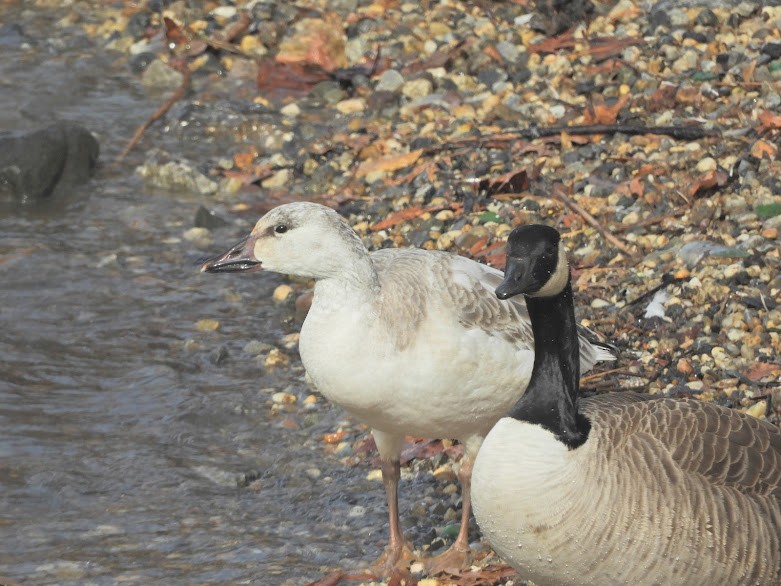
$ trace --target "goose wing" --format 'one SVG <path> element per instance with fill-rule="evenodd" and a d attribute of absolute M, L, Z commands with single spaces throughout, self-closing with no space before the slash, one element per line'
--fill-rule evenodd
<path fill-rule="evenodd" d="M 405 300 L 406 307 L 397 309 L 413 323 L 425 316 L 429 304 L 435 303 L 450 310 L 464 329 L 479 329 L 492 336 L 498 336 L 522 350 L 532 350 L 535 346 L 527 308 L 521 295 L 506 301 L 500 301 L 495 294 L 495 289 L 503 280 L 503 272 L 464 257 L 445 252 L 429 251 L 418 249 L 383 249 L 372 253 L 372 259 L 384 285 L 389 285 L 396 289 L 394 296 Z M 598 361 L 615 359 L 615 348 L 598 340 L 596 334 L 587 328 L 579 325 L 582 370 L 588 370 Z"/>
<path fill-rule="evenodd" d="M 650 436 L 657 445 L 661 443 L 679 470 L 700 475 L 715 485 L 732 487 L 745 494 L 768 496 L 781 506 L 781 429 L 741 412 L 692 399 L 683 400 L 650 398 L 628 393 L 616 393 L 584 400 L 584 413 L 602 429 L 611 430 L 612 437 L 609 444 L 618 445 L 631 440 L 633 433 Z M 680 472 L 671 469 L 672 478 Z"/>

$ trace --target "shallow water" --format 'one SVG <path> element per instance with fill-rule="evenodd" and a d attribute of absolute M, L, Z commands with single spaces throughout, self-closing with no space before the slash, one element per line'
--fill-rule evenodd
<path fill-rule="evenodd" d="M 204 254 L 182 238 L 200 204 L 210 205 L 209 196 L 147 191 L 133 172 L 156 133 L 151 131 L 137 151 L 118 167 L 108 165 L 138 124 L 157 108 L 161 99 L 145 97 L 137 80 L 77 37 L 55 40 L 44 23 L 27 21 L 24 29 L 36 41 L 32 49 L 0 45 L 0 128 L 31 129 L 56 119 L 81 121 L 100 137 L 102 165 L 92 183 L 31 209 L 0 209 L 0 575 L 25 584 L 303 584 L 320 576 L 323 569 L 340 565 L 353 569 L 376 555 L 384 543 L 386 522 L 382 485 L 365 480 L 367 468 L 348 468 L 323 452 L 322 434 L 333 430 L 344 415 L 321 400 L 313 410 L 293 416 L 294 424 L 270 413 L 270 393 L 284 389 L 302 399 L 308 395 L 295 349 L 292 368 L 264 374 L 257 357 L 242 350 L 249 339 L 278 345 L 282 336 L 300 328 L 289 311 L 271 304 L 271 292 L 282 280 L 271 274 L 241 276 L 201 275 L 196 268 Z M 248 220 L 215 231 L 215 252 L 219 252 L 248 229 Z M 191 143 L 185 147 L 191 160 L 216 156 L 214 145 Z M 217 332 L 200 332 L 195 324 L 206 317 L 221 321 Z M 165 137 L 159 146 L 173 152 L 184 147 Z M 247 487 L 236 479 L 259 478 Z"/>

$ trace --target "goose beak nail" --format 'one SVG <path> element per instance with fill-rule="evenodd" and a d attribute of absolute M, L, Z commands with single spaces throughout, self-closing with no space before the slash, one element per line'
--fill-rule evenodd
<path fill-rule="evenodd" d="M 207 272 L 214 273 L 223 272 L 227 273 L 234 272 L 254 272 L 261 269 L 261 261 L 256 259 L 253 252 L 254 244 L 254 239 L 248 237 L 238 243 L 229 250 L 223 254 L 206 261 L 201 267 L 201 272 Z"/>

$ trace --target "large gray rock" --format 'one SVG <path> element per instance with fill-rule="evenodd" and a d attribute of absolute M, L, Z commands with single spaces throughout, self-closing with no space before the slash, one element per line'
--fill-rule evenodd
<path fill-rule="evenodd" d="M 68 189 L 87 181 L 93 174 L 99 153 L 99 143 L 85 127 L 74 123 L 60 122 L 39 130 L 20 132 L 0 132 L 0 202 L 33 202 L 48 197 L 56 192 Z"/>

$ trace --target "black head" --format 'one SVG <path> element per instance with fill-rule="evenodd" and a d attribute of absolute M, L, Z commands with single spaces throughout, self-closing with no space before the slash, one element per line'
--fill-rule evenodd
<path fill-rule="evenodd" d="M 496 290 L 496 295 L 501 299 L 507 299 L 519 294 L 544 297 L 556 295 L 562 291 L 569 279 L 569 270 L 559 232 L 550 226 L 533 224 L 516 227 L 510 234 L 507 245 L 507 256 L 504 281 Z"/>

